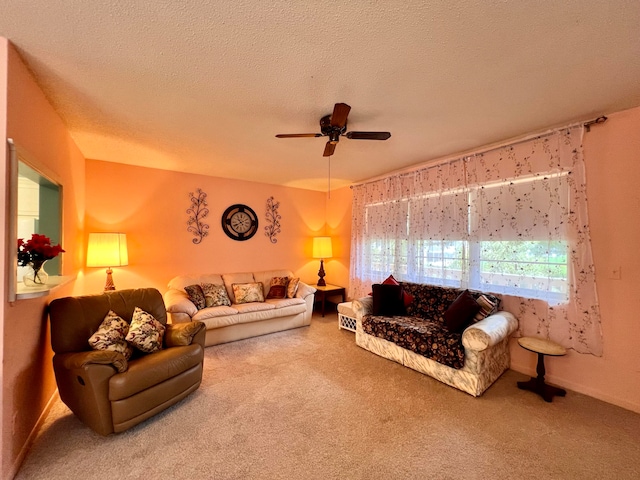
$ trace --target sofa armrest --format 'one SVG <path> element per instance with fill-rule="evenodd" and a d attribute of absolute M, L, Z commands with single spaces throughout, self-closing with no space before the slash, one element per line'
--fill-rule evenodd
<path fill-rule="evenodd" d="M 169 289 L 164 295 L 164 302 L 168 313 L 175 314 L 180 314 L 182 313 L 187 315 L 192 318 L 198 311 L 197 307 L 190 300 L 186 292 L 178 289 Z"/>
<path fill-rule="evenodd" d="M 518 326 L 517 320 L 511 313 L 504 311 L 499 311 L 474 324 L 471 325 L 464 330 L 462 337 L 462 342 L 464 347 L 475 351 L 481 351 L 497 344 L 515 332 Z"/>
<path fill-rule="evenodd" d="M 364 316 L 372 313 L 373 309 L 373 300 L 372 296 L 367 296 L 352 301 L 352 309 L 356 315 L 356 318 L 360 319 Z"/>
<path fill-rule="evenodd" d="M 166 348 L 169 348 L 177 346 L 187 346 L 193 343 L 200 343 L 198 334 L 205 329 L 205 324 L 198 321 L 193 321 L 188 323 L 171 324 L 167 324 L 164 339 L 164 344 Z M 202 345 L 204 342 L 204 338 L 202 338 Z"/>
<path fill-rule="evenodd" d="M 301 281 L 300 280 L 298 287 L 298 289 L 295 296 L 299 298 L 303 298 L 303 299 L 310 295 L 315 293 L 317 289 Z"/>

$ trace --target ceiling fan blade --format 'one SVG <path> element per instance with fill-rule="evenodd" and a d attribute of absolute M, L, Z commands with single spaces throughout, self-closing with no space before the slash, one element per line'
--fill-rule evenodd
<path fill-rule="evenodd" d="M 319 137 L 324 136 L 320 133 L 306 133 L 304 134 L 280 134 L 274 135 L 278 138 L 300 138 L 315 137 Z"/>
<path fill-rule="evenodd" d="M 331 116 L 331 126 L 336 127 L 343 128 L 346 124 L 348 115 L 350 111 L 351 107 L 344 103 L 336 103 L 333 112 Z"/>
<path fill-rule="evenodd" d="M 336 144 L 337 143 L 333 143 L 330 141 L 328 141 L 325 147 L 324 151 L 323 156 L 327 157 L 328 156 L 332 156 L 335 150 Z"/>
<path fill-rule="evenodd" d="M 391 137 L 391 132 L 365 132 L 351 131 L 346 134 L 346 137 L 350 139 L 378 140 L 386 140 Z"/>

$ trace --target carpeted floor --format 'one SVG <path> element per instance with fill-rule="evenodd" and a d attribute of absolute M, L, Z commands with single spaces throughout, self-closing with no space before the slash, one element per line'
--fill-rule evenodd
<path fill-rule="evenodd" d="M 18 474 L 17 479 L 388 479 L 640 479 L 640 415 L 573 392 L 548 404 L 535 394 L 516 389 L 515 381 L 527 378 L 510 370 L 480 398 L 475 398 L 356 347 L 353 333 L 338 329 L 335 313 L 324 318 L 315 315 L 311 326 L 206 349 L 204 378 L 200 389 L 176 406 L 122 434 L 101 437 L 82 425 L 58 399 Z"/>

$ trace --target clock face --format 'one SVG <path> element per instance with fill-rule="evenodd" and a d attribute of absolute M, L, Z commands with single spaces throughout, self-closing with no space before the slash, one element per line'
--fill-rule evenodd
<path fill-rule="evenodd" d="M 257 233 L 258 225 L 258 219 L 254 211 L 248 206 L 240 204 L 235 204 L 226 209 L 221 218 L 223 231 L 232 239 L 240 241 L 247 240 Z"/>

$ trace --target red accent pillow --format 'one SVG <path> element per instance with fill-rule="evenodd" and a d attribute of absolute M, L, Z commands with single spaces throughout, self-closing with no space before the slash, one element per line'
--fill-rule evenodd
<path fill-rule="evenodd" d="M 403 300 L 405 308 L 411 304 L 413 302 L 414 298 L 411 294 L 408 293 L 403 290 L 402 297 L 403 295 Z M 387 285 L 400 285 L 398 281 L 392 276 L 394 275 L 390 275 L 389 277 L 382 282 L 382 284 Z"/>

